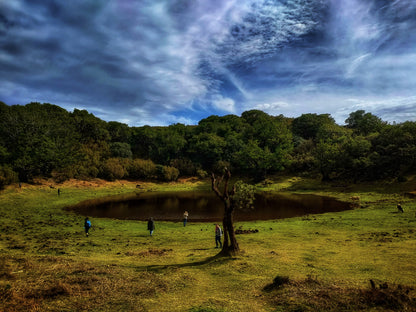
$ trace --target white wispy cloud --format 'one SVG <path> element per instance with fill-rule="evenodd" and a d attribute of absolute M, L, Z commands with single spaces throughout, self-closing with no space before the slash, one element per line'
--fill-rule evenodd
<path fill-rule="evenodd" d="M 24 104 L 34 100 L 58 104 L 68 109 L 83 108 L 93 111 L 106 120 L 123 120 L 132 125 L 164 125 L 181 121 L 191 124 L 211 114 L 239 113 L 249 109 L 261 109 L 271 114 L 283 114 L 294 117 L 307 112 L 330 113 L 341 121 L 347 109 L 366 108 L 385 116 L 390 112 L 400 120 L 413 116 L 409 110 L 416 88 L 416 79 L 413 73 L 416 69 L 416 2 L 412 0 L 378 1 L 374 0 L 319 0 L 315 1 L 293 0 L 157 0 L 129 1 L 113 0 L 102 2 L 91 0 L 75 0 L 67 2 L 16 0 L 0 2 L 0 100 L 10 104 Z M 350 98 L 358 99 L 357 106 L 351 105 Z"/>

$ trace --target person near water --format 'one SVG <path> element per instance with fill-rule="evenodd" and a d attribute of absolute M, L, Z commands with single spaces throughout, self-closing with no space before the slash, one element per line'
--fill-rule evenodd
<path fill-rule="evenodd" d="M 89 229 L 90 229 L 92 225 L 91 226 L 91 222 L 87 216 L 84 221 L 84 227 L 87 238 L 89 235 Z"/>
<path fill-rule="evenodd" d="M 150 234 L 151 237 L 155 228 L 155 226 L 154 221 L 152 217 L 151 217 L 148 219 L 147 228 L 149 230 Z"/>
<path fill-rule="evenodd" d="M 402 212 L 403 214 L 404 211 L 400 203 L 398 203 L 397 206 L 398 212 Z"/>
<path fill-rule="evenodd" d="M 221 249 L 222 247 L 221 237 L 222 235 L 222 231 L 221 227 L 217 224 L 215 226 L 215 238 L 216 248 L 220 247 Z"/>
<path fill-rule="evenodd" d="M 183 215 L 183 226 L 185 227 L 187 223 L 188 215 L 189 215 L 187 211 L 185 211 Z"/>

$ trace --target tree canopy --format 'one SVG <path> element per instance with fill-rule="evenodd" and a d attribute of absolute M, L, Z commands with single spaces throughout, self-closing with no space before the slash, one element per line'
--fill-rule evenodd
<path fill-rule="evenodd" d="M 191 126 L 176 124 L 165 127 L 133 127 L 114 121 L 106 122 L 83 110 L 67 111 L 53 104 L 30 103 L 26 105 L 7 105 L 0 101 L 0 186 L 17 181 L 30 181 L 35 177 L 52 177 L 60 181 L 71 178 L 87 179 L 98 177 L 106 179 L 151 179 L 174 180 L 181 176 L 198 175 L 202 176 L 226 166 L 235 174 L 248 176 L 256 180 L 264 179 L 268 175 L 284 171 L 294 174 L 320 175 L 324 179 L 347 179 L 354 181 L 404 177 L 416 170 L 416 123 L 411 121 L 397 124 L 389 124 L 373 114 L 360 110 L 351 113 L 343 125 L 338 125 L 329 114 L 304 114 L 296 118 L 288 118 L 281 115 L 273 116 L 258 110 L 245 111 L 242 115 L 210 116 Z"/>

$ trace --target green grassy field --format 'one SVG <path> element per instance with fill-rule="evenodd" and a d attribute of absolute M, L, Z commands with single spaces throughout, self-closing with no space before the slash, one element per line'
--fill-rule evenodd
<path fill-rule="evenodd" d="M 349 211 L 306 216 L 292 219 L 237 223 L 236 228 L 257 229 L 258 233 L 237 235 L 243 253 L 233 258 L 216 258 L 213 223 L 190 223 L 184 228 L 180 222 L 157 222 L 153 238 L 148 235 L 145 222 L 92 218 L 93 227 L 88 238 L 83 231 L 83 217 L 63 209 L 86 199 L 137 191 L 134 183 L 117 183 L 97 185 L 90 183 L 61 185 L 61 195 L 57 196 L 57 190 L 46 185 L 10 187 L 0 193 L 0 311 L 282 311 L 416 311 L 416 201 L 402 195 L 416 189 L 416 182 L 357 185 L 327 185 L 298 178 L 276 180 L 262 189 L 269 191 L 287 191 L 327 195 L 351 202 L 350 196 L 360 196 L 360 207 Z M 172 190 L 209 188 L 209 182 L 189 182 L 172 184 L 144 184 L 146 189 Z M 397 213 L 396 202 L 402 202 L 404 213 Z"/>

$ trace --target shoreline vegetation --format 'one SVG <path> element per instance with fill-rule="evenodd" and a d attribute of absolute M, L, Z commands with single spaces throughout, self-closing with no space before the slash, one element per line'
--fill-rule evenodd
<path fill-rule="evenodd" d="M 259 190 L 272 192 L 285 191 L 331 196 L 355 205 L 353 210 L 277 220 L 246 222 L 236 222 L 235 227 L 244 231 L 236 237 L 243 252 L 235 257 L 218 257 L 214 237 L 214 225 L 210 223 L 193 223 L 191 214 L 186 227 L 180 222 L 156 222 L 156 228 L 151 238 L 144 221 L 91 218 L 92 226 L 89 237 L 84 236 L 83 217 L 64 209 L 83 200 L 139 191 L 158 190 L 183 190 L 210 189 L 210 181 L 190 178 L 168 183 L 155 183 L 119 180 L 112 182 L 96 179 L 86 181 L 70 180 L 57 184 L 51 180 L 36 180 L 34 184 L 10 185 L 0 192 L 0 311 L 285 311 L 416 311 L 416 199 L 412 196 L 416 190 L 416 177 L 407 177 L 405 182 L 382 182 L 350 184 L 324 182 L 306 178 L 273 176 L 257 186 Z M 405 212 L 399 212 L 397 208 L 399 202 Z"/>

